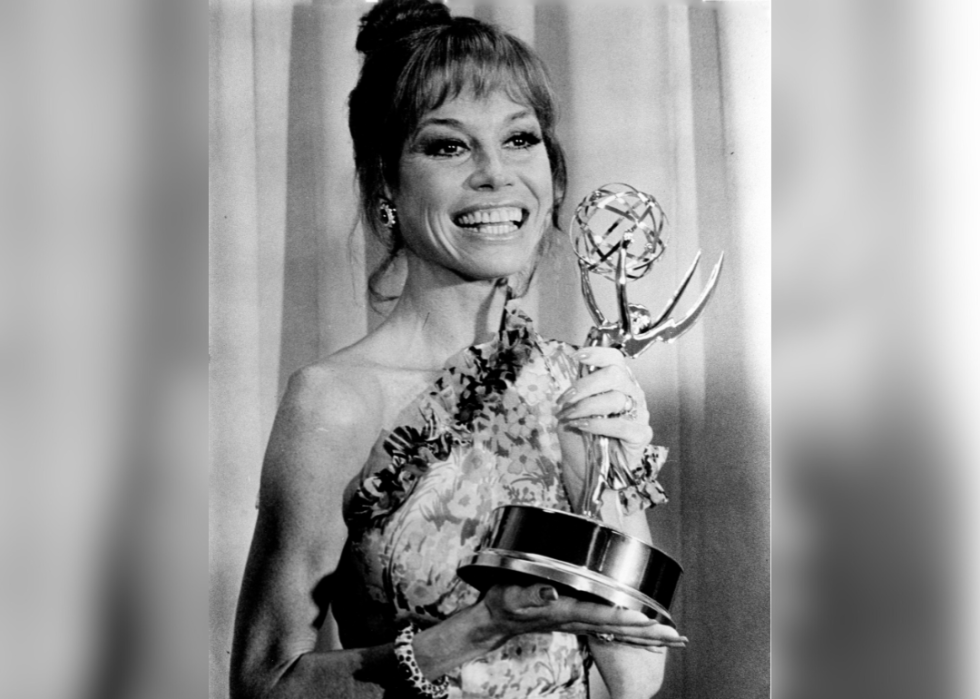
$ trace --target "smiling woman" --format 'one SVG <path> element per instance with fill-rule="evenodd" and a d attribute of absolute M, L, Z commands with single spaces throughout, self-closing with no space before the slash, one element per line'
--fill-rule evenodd
<path fill-rule="evenodd" d="M 383 0 L 363 19 L 357 47 L 366 57 L 350 102 L 350 124 L 361 191 L 362 218 L 388 245 L 389 257 L 404 254 L 408 273 L 396 305 L 383 323 L 360 341 L 294 374 L 278 411 L 263 467 L 259 514 L 240 597 L 232 662 L 232 695 L 236 697 L 587 697 L 588 667 L 594 662 L 615 698 L 649 697 L 660 688 L 666 649 L 687 643 L 676 631 L 635 612 L 565 597 L 549 584 L 507 579 L 482 594 L 455 575 L 458 564 L 476 550 L 498 506 L 524 503 L 570 511 L 586 481 L 583 435 L 605 435 L 627 467 L 640 467 L 652 435 L 644 396 L 618 351 L 608 348 L 579 349 L 541 337 L 512 302 L 531 277 L 540 249 L 555 232 L 556 212 L 566 187 L 564 157 L 555 135 L 554 102 L 543 66 L 526 45 L 490 24 L 451 16 L 445 6 L 420 0 Z M 323 623 L 325 606 L 331 606 L 345 650 L 329 650 Z M 642 510 L 617 523 L 638 537 L 650 538 Z M 638 496 L 633 502 L 650 507 L 656 500 Z M 644 464 L 653 478 L 659 464 Z"/>
<path fill-rule="evenodd" d="M 523 42 L 491 26 L 466 17 L 450 17 L 448 10 L 439 3 L 383 3 L 363 19 L 356 47 L 365 55 L 361 76 L 350 97 L 349 121 L 360 188 L 362 216 L 369 228 L 382 238 L 389 253 L 372 278 L 369 286 L 375 298 L 384 298 L 377 291 L 378 282 L 404 245 L 398 226 L 387 226 L 381 218 L 381 205 L 403 181 L 403 168 L 413 153 L 453 159 L 468 155 L 467 160 L 480 166 L 469 186 L 499 176 L 504 160 L 496 158 L 498 143 L 510 152 L 530 151 L 535 156 L 545 155 L 551 175 L 553 201 L 546 208 L 557 230 L 557 217 L 567 184 L 565 156 L 555 134 L 557 111 L 553 93 L 540 59 Z M 444 113 L 447 101 L 467 103 L 479 111 L 486 98 L 500 107 L 499 124 L 489 124 L 482 113 L 459 114 L 470 118 L 470 124 L 462 123 L 451 113 Z M 467 126 L 482 129 L 480 134 L 467 132 Z M 506 129 L 506 133 L 487 133 L 490 128 Z M 543 155 L 536 146 L 543 143 Z M 543 249 L 551 241 L 543 239 Z"/>

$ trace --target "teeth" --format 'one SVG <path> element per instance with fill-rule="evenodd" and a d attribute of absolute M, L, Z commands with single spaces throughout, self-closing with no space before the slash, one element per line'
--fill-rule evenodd
<path fill-rule="evenodd" d="M 481 234 L 486 235 L 503 235 L 518 230 L 518 225 L 511 223 L 505 223 L 503 224 L 481 224 L 476 227 Z"/>
<path fill-rule="evenodd" d="M 498 224 L 503 223 L 519 225 L 523 217 L 522 211 L 518 208 L 508 207 L 502 207 L 491 209 L 485 209 L 465 214 L 457 218 L 457 224 L 464 226 L 482 226 L 486 224 Z M 512 230 L 512 226 L 507 226 L 507 230 Z"/>

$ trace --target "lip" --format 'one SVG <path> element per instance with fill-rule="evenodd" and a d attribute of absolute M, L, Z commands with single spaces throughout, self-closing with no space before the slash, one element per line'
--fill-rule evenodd
<path fill-rule="evenodd" d="M 530 218 L 530 208 L 524 203 L 512 201 L 503 201 L 501 202 L 483 203 L 471 205 L 460 209 L 452 213 L 450 218 L 457 227 L 469 230 L 473 230 L 467 226 L 461 226 L 457 223 L 461 217 L 470 214 L 497 209 L 508 208 L 512 208 L 520 210 L 522 214 L 521 220 L 517 227 L 517 231 L 521 230 Z"/>

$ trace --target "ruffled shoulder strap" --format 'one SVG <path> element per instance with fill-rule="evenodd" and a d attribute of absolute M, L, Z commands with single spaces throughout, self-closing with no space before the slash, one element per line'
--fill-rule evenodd
<path fill-rule="evenodd" d="M 441 373 L 417 400 L 417 423 L 399 425 L 389 433 L 383 444 L 389 463 L 364 479 L 347 503 L 344 515 L 348 526 L 373 526 L 389 516 L 408 498 L 418 481 L 432 465 L 447 460 L 453 449 L 472 445 L 474 435 L 509 386 L 513 384 L 519 372 L 540 349 L 540 341 L 528 316 L 509 299 L 497 336 L 488 342 L 466 348 L 449 359 Z"/>

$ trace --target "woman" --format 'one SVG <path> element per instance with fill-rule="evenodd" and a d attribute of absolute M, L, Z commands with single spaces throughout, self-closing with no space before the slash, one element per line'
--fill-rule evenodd
<path fill-rule="evenodd" d="M 649 621 L 641 613 L 573 600 L 545 584 L 500 584 L 482 594 L 455 577 L 456 566 L 479 545 L 493 507 L 514 502 L 568 509 L 581 498 L 584 478 L 583 433 L 612 437 L 618 458 L 650 476 L 645 487 L 622 497 L 652 505 L 660 496 L 647 446 L 652 435 L 642 393 L 615 349 L 578 350 L 536 336 L 529 320 L 508 303 L 529 281 L 537 257 L 554 230 L 565 183 L 564 158 L 554 135 L 555 109 L 543 68 L 525 44 L 493 27 L 468 18 L 452 18 L 442 4 L 380 2 L 363 20 L 357 46 L 366 58 L 349 106 L 364 221 L 387 238 L 392 257 L 403 254 L 408 276 L 387 321 L 363 340 L 292 376 L 275 423 L 262 474 L 259 517 L 239 603 L 232 667 L 233 697 L 532 696 L 586 697 L 587 663 L 594 660 L 614 698 L 650 697 L 661 684 L 665 648 L 685 645 L 674 629 Z M 337 620 L 344 651 L 330 651 L 319 634 L 328 602 Z M 648 538 L 642 512 L 616 524 Z M 583 362 L 596 371 L 578 379 Z"/>

